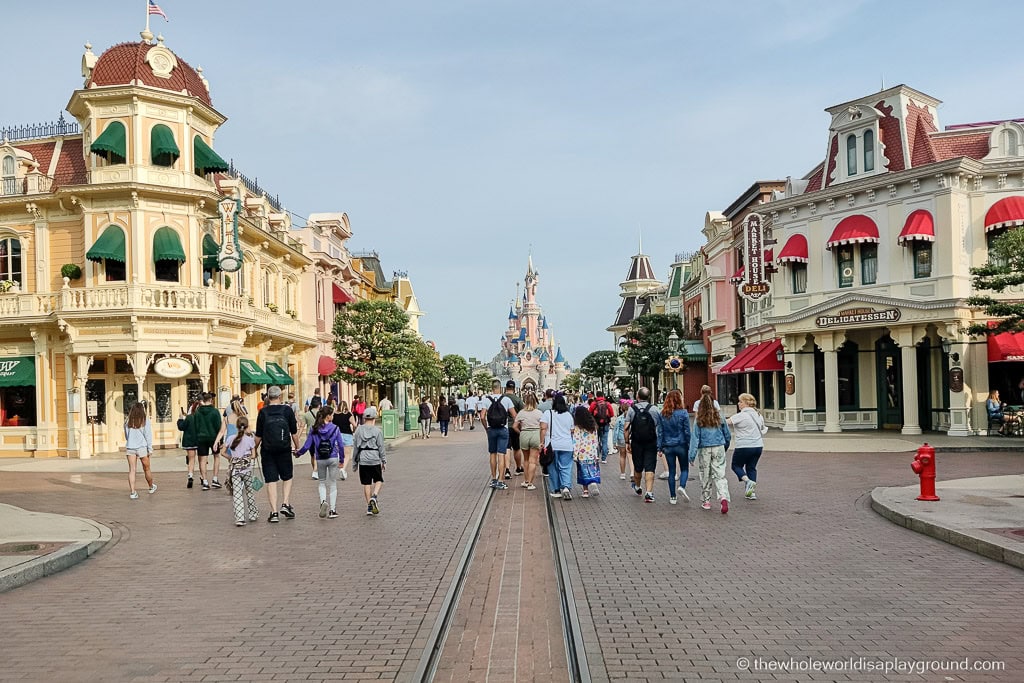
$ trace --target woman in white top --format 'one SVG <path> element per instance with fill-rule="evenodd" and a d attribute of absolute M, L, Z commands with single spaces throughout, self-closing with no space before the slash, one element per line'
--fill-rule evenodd
<path fill-rule="evenodd" d="M 569 409 L 564 395 L 559 394 L 554 397 L 551 410 L 544 413 L 541 419 L 540 432 L 541 442 L 545 448 L 549 443 L 554 453 L 554 461 L 548 466 L 550 497 L 571 500 L 573 453 L 572 429 L 574 425 L 573 416 Z"/>
<path fill-rule="evenodd" d="M 525 476 L 521 486 L 529 490 L 535 490 L 534 478 L 536 474 L 541 443 L 540 434 L 541 423 L 544 413 L 537 409 L 537 398 L 535 392 L 529 391 L 523 395 L 524 409 L 517 412 L 512 428 L 520 435 L 520 445 L 525 457 Z"/>
<path fill-rule="evenodd" d="M 727 420 L 732 429 L 733 444 L 734 448 L 731 466 L 733 471 L 745 486 L 744 497 L 749 500 L 756 500 L 757 464 L 763 450 L 763 436 L 768 430 L 762 417 L 756 409 L 756 398 L 747 392 L 738 397 L 738 413 Z"/>
<path fill-rule="evenodd" d="M 150 467 L 150 456 L 153 451 L 152 427 L 147 415 L 145 406 L 143 402 L 136 402 L 130 410 L 125 424 L 126 452 L 129 468 L 130 499 L 134 500 L 139 498 L 135 485 L 138 459 L 142 462 L 145 478 L 150 487 L 149 494 L 155 493 L 157 489 Z"/>

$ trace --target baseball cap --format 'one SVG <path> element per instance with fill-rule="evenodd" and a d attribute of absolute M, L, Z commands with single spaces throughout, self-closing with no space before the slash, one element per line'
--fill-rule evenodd
<path fill-rule="evenodd" d="M 367 407 L 364 413 L 364 419 L 376 419 L 378 415 L 377 414 L 377 409 L 371 406 Z"/>
<path fill-rule="evenodd" d="M 510 379 L 506 382 L 505 387 L 514 389 L 516 387 L 516 383 L 515 381 Z"/>
<path fill-rule="evenodd" d="M 272 386 L 268 388 L 267 394 L 268 398 L 272 399 L 276 399 L 281 397 L 282 391 L 279 386 Z"/>

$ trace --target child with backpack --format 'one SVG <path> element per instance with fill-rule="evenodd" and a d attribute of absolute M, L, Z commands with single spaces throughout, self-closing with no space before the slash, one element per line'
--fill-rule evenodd
<path fill-rule="evenodd" d="M 573 442 L 573 457 L 576 462 L 577 470 L 577 482 L 582 488 L 582 498 L 589 498 L 592 493 L 597 496 L 600 492 L 598 486 L 600 482 L 600 468 L 598 462 L 600 453 L 598 445 L 598 428 L 593 415 L 589 410 L 577 409 L 573 416 L 574 425 L 571 430 Z"/>
<path fill-rule="evenodd" d="M 246 526 L 246 516 L 251 523 L 257 521 L 258 513 L 253 486 L 253 475 L 256 461 L 255 440 L 248 430 L 249 422 L 246 416 L 238 415 L 235 423 L 236 431 L 233 438 L 227 441 L 224 453 L 229 463 L 229 486 L 231 491 L 236 527 Z"/>
<path fill-rule="evenodd" d="M 316 462 L 320 500 L 319 518 L 338 518 L 336 510 L 337 492 L 337 483 L 339 476 L 339 468 L 344 466 L 344 444 L 340 429 L 332 421 L 334 411 L 331 406 L 321 408 L 303 446 L 296 453 L 297 458 L 308 451 Z"/>

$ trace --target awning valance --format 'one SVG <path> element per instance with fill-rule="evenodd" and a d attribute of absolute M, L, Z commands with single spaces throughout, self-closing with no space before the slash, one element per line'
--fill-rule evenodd
<path fill-rule="evenodd" d="M 165 261 L 176 261 L 182 264 L 186 259 L 184 251 L 177 233 L 171 227 L 160 227 L 154 234 L 153 239 L 153 256 L 154 262 Z"/>
<path fill-rule="evenodd" d="M 753 356 L 759 348 L 761 344 L 752 344 L 740 351 L 737 355 L 718 370 L 718 374 L 730 374 L 743 372 L 742 368 L 747 360 Z"/>
<path fill-rule="evenodd" d="M 200 175 L 204 175 L 215 172 L 227 172 L 231 167 L 198 135 L 194 139 L 194 168 L 196 173 Z"/>
<path fill-rule="evenodd" d="M 126 264 L 125 253 L 125 233 L 120 227 L 112 225 L 107 227 L 86 254 L 87 259 L 96 262 L 106 259 Z"/>
<path fill-rule="evenodd" d="M 734 273 L 730 278 L 730 282 L 734 284 L 738 284 L 742 282 L 744 277 L 745 271 L 745 267 L 742 267 Z"/>
<path fill-rule="evenodd" d="M 335 359 L 329 356 L 322 355 L 318 362 L 318 375 L 328 377 L 333 375 L 337 369 L 337 363 Z"/>
<path fill-rule="evenodd" d="M 247 359 L 239 359 L 241 377 L 240 380 L 242 384 L 255 384 L 260 385 L 273 384 L 273 381 L 269 375 L 265 373 L 255 361 Z"/>
<path fill-rule="evenodd" d="M 1018 196 L 1011 196 L 997 201 L 987 212 L 985 218 L 985 231 L 987 232 L 1001 228 L 1016 227 L 1024 225 L 1024 197 Z"/>
<path fill-rule="evenodd" d="M 989 335 L 987 339 L 988 351 L 988 362 L 1011 362 L 1024 361 L 1024 334 L 1012 332 L 1004 332 L 993 335 Z"/>
<path fill-rule="evenodd" d="M 691 339 L 683 340 L 683 347 L 682 352 L 687 362 L 694 361 L 706 361 L 709 354 L 702 341 Z"/>
<path fill-rule="evenodd" d="M 919 209 L 914 211 L 909 215 L 901 232 L 898 237 L 897 242 L 902 245 L 908 241 L 919 240 L 931 242 L 935 240 L 934 221 L 932 215 L 929 211 L 923 209 Z"/>
<path fill-rule="evenodd" d="M 218 266 L 218 260 L 219 246 L 215 240 L 210 234 L 204 235 L 202 244 L 203 256 L 203 268 L 210 271 L 215 270 Z"/>
<path fill-rule="evenodd" d="M 756 352 L 752 354 L 743 362 L 742 367 L 737 367 L 735 372 L 775 372 L 782 371 L 784 367 L 783 361 L 779 359 L 779 353 L 782 349 L 782 344 L 781 340 L 778 339 L 760 343 L 757 347 Z"/>
<path fill-rule="evenodd" d="M 809 259 L 809 254 L 807 238 L 801 234 L 794 234 L 788 240 L 776 260 L 779 263 L 808 263 Z"/>
<path fill-rule="evenodd" d="M 0 387 L 31 386 L 36 386 L 36 378 L 34 358 L 30 356 L 16 357 L 0 358 Z"/>
<path fill-rule="evenodd" d="M 112 121 L 90 146 L 91 152 L 108 159 L 112 163 L 124 163 L 126 159 L 126 130 L 124 124 L 119 121 Z"/>
<path fill-rule="evenodd" d="M 826 245 L 828 249 L 841 245 L 857 243 L 879 243 L 879 231 L 873 220 L 863 215 L 853 215 L 843 219 L 835 228 Z"/>
<path fill-rule="evenodd" d="M 153 127 L 151 134 L 151 158 L 154 165 L 167 166 L 171 166 L 180 156 L 180 151 L 174 139 L 173 133 L 169 127 L 163 124 L 159 124 Z"/>
<path fill-rule="evenodd" d="M 267 361 L 266 366 L 266 372 L 271 378 L 271 384 L 280 385 L 293 385 L 294 381 L 282 367 L 275 363 Z"/>
<path fill-rule="evenodd" d="M 354 302 L 355 299 L 336 284 L 332 283 L 333 291 L 333 302 L 336 304 L 346 304 Z"/>

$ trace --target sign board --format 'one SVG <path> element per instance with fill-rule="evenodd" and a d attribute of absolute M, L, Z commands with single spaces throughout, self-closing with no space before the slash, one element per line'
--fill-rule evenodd
<path fill-rule="evenodd" d="M 901 319 L 901 313 L 899 309 L 887 309 L 879 311 L 868 308 L 843 310 L 834 315 L 824 315 L 816 318 L 815 323 L 816 327 L 848 326 L 848 325 L 880 322 L 884 323 L 895 322 Z"/>
<path fill-rule="evenodd" d="M 233 198 L 225 198 L 218 203 L 221 215 L 221 240 L 220 249 L 217 257 L 219 269 L 225 272 L 234 272 L 240 270 L 242 263 L 241 249 L 238 239 L 238 213 L 240 209 L 240 201 Z"/>
<path fill-rule="evenodd" d="M 87 401 L 87 417 L 92 418 L 97 417 L 99 412 L 98 407 L 98 401 L 94 400 L 89 400 L 91 401 Z"/>
<path fill-rule="evenodd" d="M 182 358 L 172 357 L 164 357 L 157 360 L 154 364 L 153 369 L 159 375 L 166 378 L 176 379 L 185 377 L 193 373 L 193 366 L 191 362 Z"/>
<path fill-rule="evenodd" d="M 765 239 L 763 221 L 757 213 L 751 213 L 744 219 L 744 229 L 746 262 L 744 268 L 744 279 L 739 288 L 739 292 L 742 297 L 750 301 L 756 301 L 770 293 L 770 283 L 766 278 L 764 257 Z"/>

